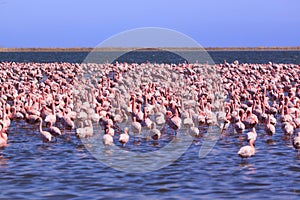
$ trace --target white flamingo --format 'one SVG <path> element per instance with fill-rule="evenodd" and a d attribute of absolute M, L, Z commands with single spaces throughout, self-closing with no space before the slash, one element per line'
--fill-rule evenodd
<path fill-rule="evenodd" d="M 103 143 L 106 147 L 108 146 L 112 146 L 114 144 L 113 141 L 113 137 L 109 134 L 104 134 L 102 139 Z"/>
<path fill-rule="evenodd" d="M 249 142 L 249 145 L 241 147 L 237 154 L 243 159 L 243 158 L 247 158 L 246 159 L 254 155 L 255 153 L 254 141 L 252 138 Z"/>
<path fill-rule="evenodd" d="M 128 131 L 129 131 L 127 127 L 124 128 L 124 133 L 121 133 L 119 137 L 119 141 L 122 145 L 124 147 L 129 140 L 129 136 Z"/>
<path fill-rule="evenodd" d="M 153 123 L 151 125 L 150 135 L 153 140 L 157 140 L 160 139 L 161 135 L 160 129 L 159 131 L 156 127 L 156 125 L 157 124 Z"/>

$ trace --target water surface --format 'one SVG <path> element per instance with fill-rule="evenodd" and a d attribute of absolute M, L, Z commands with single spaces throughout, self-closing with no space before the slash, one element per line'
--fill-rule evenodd
<path fill-rule="evenodd" d="M 68 139 L 67 135 L 59 137 L 56 142 L 46 144 L 41 142 L 37 125 L 29 125 L 24 122 L 14 122 L 8 132 L 10 145 L 0 150 L 0 172 L 1 176 L 0 183 L 2 185 L 1 198 L 39 198 L 43 197 L 80 199 L 85 198 L 119 198 L 134 199 L 138 198 L 167 199 L 173 198 L 178 199 L 185 198 L 197 199 L 201 198 L 208 199 L 215 198 L 219 199 L 228 198 L 264 198 L 273 199 L 279 197 L 283 199 L 298 199 L 300 194 L 300 156 L 295 152 L 290 139 L 283 139 L 283 134 L 279 127 L 272 139 L 265 135 L 262 128 L 258 127 L 258 139 L 256 143 L 257 154 L 247 161 L 242 161 L 236 154 L 239 148 L 246 144 L 245 135 L 225 135 L 221 137 L 212 151 L 203 159 L 198 159 L 198 153 L 204 138 L 196 138 L 188 150 L 176 161 L 167 167 L 148 173 L 138 173 L 117 171 L 96 160 L 86 149 L 81 140 L 72 136 Z M 142 140 L 139 146 L 134 145 L 132 137 L 126 148 L 130 150 L 153 148 L 153 142 Z M 101 140 L 102 130 L 96 129 L 94 136 L 87 140 Z M 159 145 L 163 146 L 166 140 L 160 140 Z"/>
<path fill-rule="evenodd" d="M 224 59 L 225 60 L 230 63 L 238 59 L 241 63 L 266 63 L 270 62 L 279 63 L 289 63 L 300 64 L 300 51 L 207 51 L 215 63 L 224 63 Z M 28 62 L 66 62 L 79 63 L 83 62 L 89 53 L 90 52 L 0 52 L 0 61 Z M 157 51 L 153 51 L 147 52 L 147 55 L 145 57 L 145 52 L 139 52 L 133 52 L 129 53 L 122 57 L 122 56 L 118 59 L 120 62 L 125 61 L 130 63 L 133 62 L 137 62 L 139 63 L 148 61 L 153 62 L 162 63 L 175 63 L 182 62 L 184 59 L 176 57 L 172 53 Z M 189 58 L 193 61 L 199 60 L 199 56 L 202 53 L 190 51 L 183 53 L 183 58 Z M 119 53 L 113 52 L 100 52 L 99 55 L 103 60 L 113 57 L 118 58 Z"/>

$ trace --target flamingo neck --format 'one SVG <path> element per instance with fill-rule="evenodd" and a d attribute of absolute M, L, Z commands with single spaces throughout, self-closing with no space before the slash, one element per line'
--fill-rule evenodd
<path fill-rule="evenodd" d="M 7 140 L 8 138 L 7 133 L 3 132 L 2 131 L 2 135 L 1 133 L 3 139 Z"/>
<path fill-rule="evenodd" d="M 285 109 L 286 107 L 286 115 L 289 115 L 290 113 L 288 107 L 286 105 Z"/>
<path fill-rule="evenodd" d="M 285 112 L 284 114 L 284 106 L 282 104 L 281 113 L 280 111 L 281 116 L 284 116 Z"/>
<path fill-rule="evenodd" d="M 120 94 L 118 92 L 116 97 L 117 103 L 117 105 L 119 109 L 121 108 L 120 101 Z"/>
<path fill-rule="evenodd" d="M 132 100 L 132 105 L 131 103 L 132 108 L 132 112 L 135 113 L 136 108 L 135 107 L 135 96 Z"/>
<path fill-rule="evenodd" d="M 43 123 L 42 119 L 40 119 L 39 130 L 41 132 L 43 132 L 42 127 L 42 121 Z"/>
<path fill-rule="evenodd" d="M 254 140 L 252 139 L 249 141 L 249 145 L 253 148 L 254 148 Z"/>
<path fill-rule="evenodd" d="M 156 129 L 156 125 L 153 121 L 151 129 L 153 130 Z"/>
<path fill-rule="evenodd" d="M 53 99 L 52 104 L 52 114 L 55 115 L 55 104 Z"/>
<path fill-rule="evenodd" d="M 0 133 L 0 138 L 1 138 L 6 141 L 7 141 L 8 138 L 6 133 L 5 132 L 1 130 Z"/>
<path fill-rule="evenodd" d="M 261 104 L 262 108 L 262 113 L 265 113 L 265 105 L 262 100 Z"/>
<path fill-rule="evenodd" d="M 3 105 L 3 109 L 2 114 L 3 112 L 2 117 L 4 121 L 6 117 L 6 109 L 4 101 L 2 104 Z"/>
<path fill-rule="evenodd" d="M 252 113 L 254 109 L 255 109 L 256 103 L 256 102 L 254 98 L 252 108 Z"/>

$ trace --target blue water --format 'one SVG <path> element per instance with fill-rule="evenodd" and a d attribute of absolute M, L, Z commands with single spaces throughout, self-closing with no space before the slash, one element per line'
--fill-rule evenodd
<path fill-rule="evenodd" d="M 37 125 L 30 125 L 24 122 L 13 121 L 8 131 L 9 139 L 8 146 L 0 149 L 0 182 L 1 188 L 0 199 L 15 199 L 19 198 L 32 199 L 116 199 L 223 199 L 227 198 L 250 199 L 299 199 L 300 193 L 300 156 L 292 146 L 291 140 L 285 139 L 279 125 L 277 125 L 275 135 L 271 138 L 265 135 L 262 126 L 257 126 L 258 138 L 255 144 L 257 153 L 247 161 L 243 161 L 237 156 L 237 152 L 241 146 L 246 145 L 245 134 L 235 135 L 225 133 L 218 141 L 211 152 L 203 159 L 198 159 L 198 153 L 203 143 L 203 137 L 196 138 L 186 152 L 177 160 L 168 166 L 152 172 L 144 173 L 138 173 L 118 171 L 105 165 L 93 157 L 81 140 L 75 137 L 72 132 L 65 131 L 65 135 L 58 137 L 57 142 L 45 144 L 41 140 Z M 241 62 L 262 63 L 270 61 L 277 62 L 288 62 L 299 63 L 299 52 L 248 52 L 240 52 L 236 53 L 230 52 L 214 52 L 214 56 L 221 61 L 225 59 L 229 62 L 238 58 Z M 87 53 L 0 53 L 1 60 L 28 61 L 38 61 L 42 62 L 57 61 L 69 61 L 78 62 Z M 159 146 L 164 146 L 168 140 L 160 140 L 155 146 L 152 141 L 141 140 L 137 145 L 132 138 L 125 148 L 129 150 L 148 149 L 156 150 Z M 95 134 L 89 141 L 101 140 L 102 132 L 96 127 Z M 70 132 L 71 137 L 67 138 Z"/>
<path fill-rule="evenodd" d="M 289 63 L 300 64 L 300 51 L 210 51 L 208 52 L 212 59 L 216 63 L 224 63 L 224 59 L 228 62 L 233 62 L 234 60 L 238 60 L 242 63 L 266 63 L 270 62 L 279 63 Z M 80 63 L 84 61 L 89 52 L 0 52 L 0 61 L 30 62 L 65 62 Z M 124 61 L 129 62 L 137 62 L 139 63 L 148 61 L 153 62 L 162 63 L 174 63 L 183 62 L 186 57 L 191 59 L 192 60 L 199 60 L 199 52 L 186 52 L 187 56 L 184 58 L 176 56 L 176 52 L 172 53 L 168 52 L 156 51 L 152 51 L 148 52 L 130 52 L 116 59 L 121 62 Z M 102 52 L 98 55 L 104 60 L 115 55 L 117 53 L 111 52 Z"/>
<path fill-rule="evenodd" d="M 46 144 L 41 142 L 37 125 L 29 125 L 24 122 L 14 122 L 9 130 L 9 146 L 0 149 L 1 198 L 31 198 L 38 199 L 42 197 L 49 198 L 72 198 L 76 199 L 97 198 L 120 198 L 133 199 L 140 198 L 159 199 L 200 199 L 247 198 L 262 198 L 275 199 L 279 197 L 283 199 L 298 199 L 300 194 L 300 157 L 293 148 L 290 140 L 283 139 L 283 134 L 279 127 L 272 139 L 265 135 L 263 129 L 258 127 L 259 136 L 256 144 L 257 154 L 247 161 L 242 161 L 236 154 L 239 148 L 246 144 L 245 135 L 224 135 L 209 154 L 203 159 L 198 159 L 198 153 L 203 141 L 202 137 L 196 138 L 188 150 L 177 160 L 167 167 L 148 173 L 138 173 L 117 171 L 100 162 L 92 156 L 79 139 L 72 136 L 69 140 L 67 135 L 58 138 L 57 142 Z M 142 140 L 138 148 L 150 148 L 153 142 Z M 101 130 L 96 130 L 94 136 L 88 140 L 101 140 Z M 127 146 L 128 150 L 137 148 L 132 139 Z M 162 146 L 164 141 L 159 142 Z"/>

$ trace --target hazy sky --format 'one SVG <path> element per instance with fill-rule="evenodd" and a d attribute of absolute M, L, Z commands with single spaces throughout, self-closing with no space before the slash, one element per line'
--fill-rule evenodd
<path fill-rule="evenodd" d="M 0 47 L 93 47 L 111 36 L 130 29 L 145 27 L 161 27 L 176 30 L 192 38 L 204 47 L 249 46 L 300 46 L 300 0 L 294 0 L 180 0 L 148 0 L 63 0 L 0 0 Z"/>

